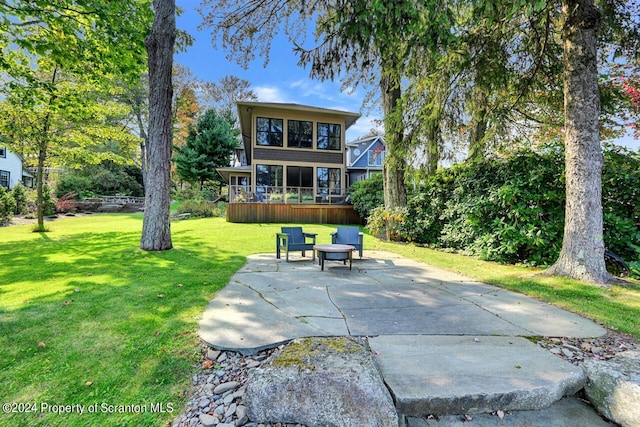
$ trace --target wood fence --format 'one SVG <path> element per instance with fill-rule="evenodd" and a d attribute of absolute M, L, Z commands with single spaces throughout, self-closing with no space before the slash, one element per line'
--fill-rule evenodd
<path fill-rule="evenodd" d="M 354 224 L 358 225 L 362 224 L 362 220 L 357 212 L 354 210 L 352 205 L 307 204 L 247 203 L 229 203 L 226 208 L 227 216 L 227 221 L 237 223 L 305 223 L 328 224 Z"/>

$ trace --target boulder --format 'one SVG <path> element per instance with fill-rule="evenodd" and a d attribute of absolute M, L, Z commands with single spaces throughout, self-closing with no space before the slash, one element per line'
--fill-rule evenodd
<path fill-rule="evenodd" d="M 640 351 L 626 351 L 619 354 L 607 361 L 588 360 L 582 364 L 587 374 L 587 383 L 585 387 L 586 395 L 597 410 L 604 416 L 624 427 L 640 427 Z"/>
<path fill-rule="evenodd" d="M 312 427 L 398 427 L 398 417 L 391 397 L 374 362 L 365 340 L 345 337 L 321 338 L 316 337 L 295 340 L 251 372 L 245 396 L 248 416 L 252 421 L 260 423 L 297 423 Z"/>

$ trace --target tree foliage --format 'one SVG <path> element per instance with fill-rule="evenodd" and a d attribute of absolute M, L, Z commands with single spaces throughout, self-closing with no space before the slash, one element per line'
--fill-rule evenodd
<path fill-rule="evenodd" d="M 354 209 L 358 212 L 361 218 L 365 218 L 369 217 L 374 209 L 384 205 L 383 188 L 383 178 L 381 174 L 374 174 L 372 177 L 364 180 L 357 181 L 350 187 L 349 192 Z"/>
<path fill-rule="evenodd" d="M 506 158 L 494 158 L 438 170 L 409 198 L 407 220 L 401 225 L 404 239 L 439 248 L 459 251 L 493 261 L 541 266 L 548 266 L 556 260 L 561 248 L 563 237 L 565 190 L 563 152 L 557 149 L 550 149 L 541 154 L 528 150 L 518 152 Z M 603 176 L 604 240 L 607 248 L 629 262 L 640 262 L 640 156 L 617 147 L 606 149 Z"/>
<path fill-rule="evenodd" d="M 234 127 L 235 121 L 229 112 L 220 114 L 214 109 L 209 109 L 199 117 L 195 125 L 190 126 L 185 147 L 175 147 L 177 154 L 173 157 L 178 175 L 186 181 L 199 184 L 201 191 L 205 182 L 213 182 L 220 186 L 224 183 L 216 170 L 217 167 L 225 167 L 230 165 L 233 151 L 238 145 L 238 139 L 239 131 Z"/>
<path fill-rule="evenodd" d="M 89 165 L 77 170 L 71 170 L 62 175 L 56 186 L 56 197 L 60 198 L 69 193 L 75 193 L 77 197 L 81 199 L 86 197 L 103 196 L 109 196 L 120 194 L 138 197 L 144 196 L 141 170 L 139 167 L 132 165 L 127 166 L 110 161 L 105 161 L 95 165 Z"/>
<path fill-rule="evenodd" d="M 0 82 L 3 95 L 2 116 L 0 124 L 1 132 L 17 153 L 32 153 L 37 155 L 38 230 L 44 231 L 43 168 L 50 163 L 50 155 L 73 161 L 87 153 L 97 159 L 104 157 L 105 153 L 85 149 L 94 141 L 127 139 L 125 130 L 105 127 L 113 125 L 114 105 L 103 105 L 98 99 L 110 85 L 112 74 L 127 80 L 138 78 L 144 65 L 143 42 L 151 16 L 148 2 L 129 0 L 117 2 L 78 2 L 70 0 L 33 2 L 20 0 L 0 3 L 0 8 L 3 18 L 0 22 Z M 59 147 L 65 147 L 65 153 L 58 151 Z"/>

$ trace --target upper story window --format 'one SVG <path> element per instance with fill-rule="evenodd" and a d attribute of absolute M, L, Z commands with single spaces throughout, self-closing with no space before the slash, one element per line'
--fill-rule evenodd
<path fill-rule="evenodd" d="M 288 120 L 288 147 L 312 148 L 313 144 L 313 123 L 309 121 Z"/>
<path fill-rule="evenodd" d="M 317 149 L 334 150 L 341 150 L 341 124 L 318 123 Z"/>
<path fill-rule="evenodd" d="M 6 148 L 2 147 L 0 147 L 0 157 L 2 158 L 6 158 Z"/>
<path fill-rule="evenodd" d="M 376 166 L 381 167 L 385 156 L 385 152 L 383 148 L 379 147 L 380 148 L 375 148 L 369 151 L 368 154 L 368 166 Z"/>
<path fill-rule="evenodd" d="M 256 120 L 256 141 L 257 145 L 266 146 L 278 146 L 282 147 L 283 143 L 283 119 L 266 118 L 258 117 Z"/>

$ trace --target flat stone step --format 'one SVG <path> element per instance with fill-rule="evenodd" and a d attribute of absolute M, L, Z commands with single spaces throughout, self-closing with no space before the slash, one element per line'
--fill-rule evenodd
<path fill-rule="evenodd" d="M 489 414 L 473 415 L 469 419 L 459 415 L 452 415 L 436 418 L 427 419 L 410 417 L 404 420 L 404 427 L 502 427 L 506 426 L 513 427 L 531 427 L 535 426 L 554 427 L 612 427 L 616 425 L 605 420 L 588 404 L 574 397 L 567 397 L 542 410 L 528 411 L 517 411 L 502 413 L 502 418 L 496 414 Z"/>
<path fill-rule="evenodd" d="M 504 411 L 536 410 L 548 407 L 565 396 L 573 395 L 584 386 L 586 376 L 583 370 L 555 356 L 524 338 L 496 336 L 436 336 L 414 335 L 386 335 L 369 338 L 369 343 L 385 381 L 390 390 L 399 414 L 421 418 L 429 415 L 442 416 L 460 414 L 477 414 Z"/>

